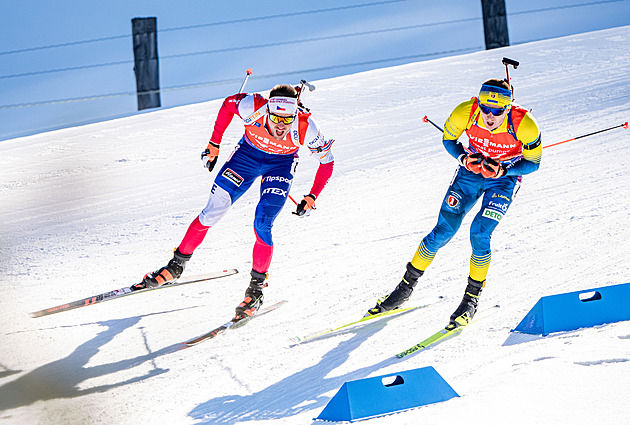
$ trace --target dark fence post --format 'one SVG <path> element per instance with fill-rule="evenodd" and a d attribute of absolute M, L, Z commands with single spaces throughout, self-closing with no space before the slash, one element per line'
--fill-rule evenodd
<path fill-rule="evenodd" d="M 157 20 L 154 16 L 150 18 L 132 18 L 133 49 L 134 53 L 134 71 L 136 79 L 138 110 L 150 108 L 160 107 L 159 76 L 157 41 Z"/>
<path fill-rule="evenodd" d="M 509 46 L 509 39 L 506 13 L 505 0 L 481 0 L 482 6 L 484 30 L 486 50 L 488 50 L 500 47 Z"/>

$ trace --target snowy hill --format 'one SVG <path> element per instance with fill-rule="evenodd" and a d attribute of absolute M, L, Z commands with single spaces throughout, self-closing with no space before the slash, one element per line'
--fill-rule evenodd
<path fill-rule="evenodd" d="M 336 170 L 310 218 L 297 219 L 288 204 L 274 226 L 275 250 L 265 302 L 288 300 L 288 305 L 240 329 L 188 350 L 178 344 L 228 320 L 247 286 L 253 242 L 252 220 L 258 192 L 253 188 L 208 235 L 185 271 L 189 275 L 233 267 L 242 271 L 237 276 L 132 297 L 38 319 L 30 319 L 27 313 L 134 283 L 148 271 L 165 264 L 191 221 L 205 205 L 212 178 L 200 165 L 199 154 L 207 142 L 221 100 L 33 136 L 0 143 L 1 246 L 0 309 L 0 424 L 310 424 L 345 381 L 433 366 L 462 397 L 367 422 L 371 424 L 442 423 L 495 424 L 628 424 L 629 411 L 625 395 L 630 384 L 630 321 L 515 342 L 509 334 L 541 296 L 630 282 L 627 268 L 630 251 L 629 130 L 618 129 L 546 149 L 539 172 L 526 176 L 513 206 L 493 235 L 493 260 L 480 308 L 501 305 L 497 312 L 467 329 L 458 338 L 401 361 L 392 357 L 443 326 L 462 297 L 468 271 L 470 214 L 451 243 L 441 250 L 416 289 L 410 305 L 443 296 L 441 303 L 292 348 L 288 338 L 356 318 L 396 285 L 422 237 L 431 230 L 456 163 L 443 149 L 439 133 L 420 119 L 425 115 L 441 125 L 456 104 L 475 95 L 484 79 L 503 76 L 502 56 L 518 59 L 522 65 L 511 73 L 517 102 L 533 110 L 548 145 L 630 120 L 630 26 L 313 82 L 318 89 L 303 98 L 327 136 L 335 138 Z M 299 198 L 309 190 L 317 164 L 304 150 L 291 194 Z M 226 160 L 243 128 L 235 121 L 224 138 L 220 161 Z"/>

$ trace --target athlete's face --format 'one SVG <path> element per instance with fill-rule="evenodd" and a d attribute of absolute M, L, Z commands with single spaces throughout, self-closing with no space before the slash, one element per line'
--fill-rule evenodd
<path fill-rule="evenodd" d="M 506 116 L 506 112 L 509 108 L 505 108 L 500 114 L 496 115 L 492 112 L 487 109 L 489 108 L 484 108 L 480 107 L 480 114 L 483 120 L 486 129 L 491 130 L 491 131 L 497 129 L 503 122 Z"/>
<path fill-rule="evenodd" d="M 277 140 L 283 140 L 286 136 L 290 130 L 292 126 L 294 116 L 290 114 L 273 114 L 270 112 L 268 112 L 268 125 L 271 135 Z M 286 123 L 287 120 L 290 123 Z"/>

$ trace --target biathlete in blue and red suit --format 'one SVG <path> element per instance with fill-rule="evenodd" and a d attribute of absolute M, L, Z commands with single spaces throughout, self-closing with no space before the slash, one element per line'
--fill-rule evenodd
<path fill-rule="evenodd" d="M 260 198 L 256 208 L 254 224 L 255 239 L 250 283 L 245 293 L 245 299 L 236 309 L 236 317 L 252 316 L 257 312 L 263 301 L 262 289 L 267 286 L 268 271 L 273 254 L 272 225 L 287 200 L 298 161 L 298 149 L 305 144 L 320 162 L 310 193 L 301 200 L 294 214 L 301 216 L 307 216 L 333 173 L 334 158 L 331 149 L 334 140 L 326 139 L 306 109 L 298 104 L 298 90 L 290 85 L 277 85 L 272 89 L 268 99 L 260 94 L 239 93 L 225 99 L 218 113 L 210 141 L 202 156 L 205 165 L 211 172 L 216 164 L 223 135 L 235 115 L 242 119 L 244 126 L 244 135 L 216 177 L 206 206 L 192 223 L 167 266 L 146 275 L 139 287 L 154 287 L 169 283 L 179 278 L 195 249 L 201 244 L 209 228 L 217 224 L 230 208 L 251 186 L 257 178 L 261 177 Z"/>
<path fill-rule="evenodd" d="M 476 312 L 479 297 L 486 280 L 491 258 L 490 238 L 493 231 L 507 212 L 521 183 L 522 175 L 536 171 L 539 167 L 542 153 L 541 134 L 537 124 L 530 112 L 512 102 L 512 91 L 507 82 L 497 79 L 490 79 L 483 83 L 478 96 L 462 103 L 454 109 L 444 126 L 443 143 L 449 154 L 458 160 L 460 164 L 442 203 L 437 224 L 431 232 L 423 238 L 412 260 L 407 265 L 404 277 L 393 292 L 368 311 L 369 316 L 400 307 L 410 296 L 418 280 L 433 260 L 438 250 L 449 242 L 458 230 L 464 217 L 481 197 L 481 207 L 471 223 L 470 238 L 472 249 L 468 282 L 463 300 L 450 318 L 449 327 L 455 327 L 468 324 Z M 468 143 L 459 142 L 459 138 L 465 132 Z"/>

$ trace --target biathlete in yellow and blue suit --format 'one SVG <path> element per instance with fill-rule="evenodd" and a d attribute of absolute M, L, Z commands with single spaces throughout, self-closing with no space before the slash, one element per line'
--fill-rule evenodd
<path fill-rule="evenodd" d="M 372 315 L 400 307 L 410 296 L 418 280 L 433 260 L 438 250 L 449 242 L 458 230 L 465 216 L 481 197 L 481 207 L 472 222 L 470 229 L 470 238 L 472 249 L 468 282 L 463 300 L 450 318 L 449 326 L 454 327 L 468 324 L 476 312 L 479 297 L 485 282 L 491 259 L 490 239 L 493 231 L 507 212 L 521 183 L 522 175 L 536 171 L 539 167 L 542 152 L 541 135 L 536 121 L 528 110 L 512 102 L 512 92 L 507 82 L 497 79 L 490 79 L 483 83 L 479 95 L 458 105 L 446 121 L 443 136 L 443 143 L 449 154 L 458 160 L 460 164 L 443 200 L 437 224 L 431 232 L 423 238 L 412 260 L 408 264 L 403 278 L 394 291 L 367 312 Z M 462 143 L 459 139 L 465 132 L 468 143 Z"/>

